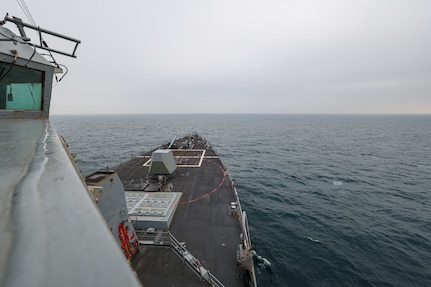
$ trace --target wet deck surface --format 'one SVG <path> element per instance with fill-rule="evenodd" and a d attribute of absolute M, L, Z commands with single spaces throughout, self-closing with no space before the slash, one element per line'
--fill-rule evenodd
<path fill-rule="evenodd" d="M 202 141 L 194 139 L 194 149 L 202 150 L 194 153 L 174 150 L 178 165 L 175 177 L 169 180 L 173 185 L 173 192 L 182 192 L 183 194 L 169 229 L 170 233 L 179 241 L 185 243 L 187 250 L 199 260 L 201 264 L 226 286 L 244 286 L 242 270 L 237 267 L 236 256 L 237 247 L 241 242 L 240 237 L 241 229 L 237 216 L 229 213 L 230 203 L 236 201 L 232 185 L 221 162 L 215 152 Z M 169 246 L 161 246 L 141 245 L 140 252 L 132 259 L 132 264 L 144 286 L 208 286 L 207 281 L 201 281 Z M 118 174 L 122 180 L 126 190 L 132 190 L 137 188 L 141 182 L 145 181 L 149 166 L 144 164 L 150 159 L 151 152 L 145 156 L 139 157 L 115 168 Z M 199 158 L 198 155 L 204 150 L 204 158 Z M 182 156 L 179 164 L 178 156 Z"/>

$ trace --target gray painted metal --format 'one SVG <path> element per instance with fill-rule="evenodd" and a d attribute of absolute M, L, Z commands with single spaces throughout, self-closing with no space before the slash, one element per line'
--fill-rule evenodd
<path fill-rule="evenodd" d="M 27 42 L 21 37 L 16 35 L 10 30 L 4 27 L 0 27 L 0 50 L 2 54 L 9 55 L 12 60 L 15 56 L 14 50 L 18 51 L 18 58 L 24 60 L 29 66 L 36 63 L 45 65 L 51 67 L 53 67 L 52 63 L 51 63 L 38 53 L 35 53 L 35 48 L 31 44 Z"/>
<path fill-rule="evenodd" d="M 140 286 L 140 285 L 98 210 L 89 195 L 86 186 L 57 134 L 48 120 L 0 120 L 0 132 L 3 138 L 0 142 L 0 157 L 1 161 L 0 178 L 0 243 L 0 286 Z"/>
<path fill-rule="evenodd" d="M 25 118 L 47 118 L 49 114 L 50 103 L 51 99 L 51 89 L 55 67 L 43 57 L 35 51 L 35 48 L 28 44 L 20 37 L 16 35 L 6 28 L 0 26 L 0 61 L 13 65 L 27 67 L 33 69 L 42 71 L 45 73 L 43 87 L 43 92 L 42 111 L 3 110 L 0 110 L 0 119 L 4 118 L 9 119 L 16 118 L 14 119 Z"/>
<path fill-rule="evenodd" d="M 135 191 L 133 192 L 129 191 L 125 193 L 128 209 L 128 213 L 136 228 L 142 229 L 153 228 L 169 228 L 182 195 L 182 192 L 151 192 Z"/>
<path fill-rule="evenodd" d="M 66 36 L 38 27 L 25 23 L 20 18 L 10 17 L 6 16 L 3 21 L 0 21 L 0 61 L 13 65 L 39 70 L 44 72 L 42 111 L 4 110 L 0 110 L 0 118 L 13 118 L 17 119 L 22 118 L 48 118 L 50 105 L 52 84 L 54 72 L 60 69 L 54 65 L 38 53 L 36 48 L 72 57 L 76 57 L 76 51 L 80 41 L 76 39 Z M 46 34 L 67 42 L 73 42 L 73 52 L 66 52 L 48 47 L 43 41 L 43 36 Z M 27 36 L 24 28 L 35 30 L 38 34 L 38 42 L 32 42 Z M 12 31 L 2 26 L 7 22 L 13 22 L 22 36 L 15 35 Z"/>
<path fill-rule="evenodd" d="M 87 181 L 87 185 L 89 185 L 89 189 L 94 188 L 100 188 L 101 192 L 97 197 L 94 194 L 98 207 L 117 242 L 118 246 L 121 246 L 118 227 L 120 223 L 128 220 L 127 209 L 124 192 L 124 187 L 120 179 L 116 173 L 107 171 L 109 172 L 98 172 L 91 175 L 88 177 L 98 177 L 98 180 L 91 182 L 91 183 Z"/>
<path fill-rule="evenodd" d="M 149 172 L 150 175 L 170 175 L 174 173 L 176 169 L 176 165 L 172 150 L 166 149 L 161 149 L 154 151 L 152 154 L 150 167 Z"/>
<path fill-rule="evenodd" d="M 42 111 L 0 110 L 0 245 L 0 286 L 137 286 L 141 286 L 95 204 L 90 196 L 86 186 L 70 154 L 48 120 L 53 75 L 55 67 L 38 54 L 32 44 L 3 27 L 0 27 L 0 61 L 15 66 L 44 71 Z"/>

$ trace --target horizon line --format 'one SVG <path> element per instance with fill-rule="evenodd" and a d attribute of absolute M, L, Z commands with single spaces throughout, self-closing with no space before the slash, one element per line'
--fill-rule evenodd
<path fill-rule="evenodd" d="M 50 113 L 50 115 L 55 116 L 97 116 L 126 115 L 263 115 L 261 116 L 268 115 L 307 115 L 311 116 L 315 115 L 342 116 L 431 116 L 431 113 L 239 113 L 232 113 L 227 113 L 96 113 L 92 114 L 88 113 Z"/>

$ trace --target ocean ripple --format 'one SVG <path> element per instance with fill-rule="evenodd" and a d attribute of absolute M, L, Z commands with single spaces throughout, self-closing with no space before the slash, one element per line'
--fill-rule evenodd
<path fill-rule="evenodd" d="M 148 150 L 177 136 L 197 131 L 207 138 L 220 153 L 234 178 L 243 206 L 248 215 L 251 232 L 258 254 L 271 261 L 271 269 L 262 269 L 258 278 L 260 286 L 431 286 L 429 267 L 431 260 L 431 196 L 429 192 L 431 168 L 431 122 L 430 116 L 323 116 L 279 115 L 130 115 L 126 116 L 52 116 L 57 131 L 68 141 L 72 151 L 78 154 L 78 165 L 84 174 L 127 160 L 133 154 Z"/>

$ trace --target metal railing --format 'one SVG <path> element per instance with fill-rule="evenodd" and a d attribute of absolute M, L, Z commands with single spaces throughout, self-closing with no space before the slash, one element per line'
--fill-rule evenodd
<path fill-rule="evenodd" d="M 207 281 L 211 286 L 220 287 L 224 287 L 224 285 L 207 269 L 202 266 L 198 259 L 189 252 L 186 248 L 184 243 L 178 241 L 169 231 L 165 230 L 155 230 L 149 234 L 148 230 L 135 230 L 141 245 L 164 246 L 170 246 L 173 250 L 192 271 L 202 280 Z"/>
<path fill-rule="evenodd" d="M 211 286 L 224 287 L 224 286 L 214 275 L 210 273 L 210 271 L 202 266 L 197 258 L 192 255 L 185 247 L 185 244 L 178 241 L 172 234 L 168 232 L 170 237 L 171 246 L 176 253 L 183 261 L 185 263 L 202 279 L 206 280 Z"/>
<path fill-rule="evenodd" d="M 31 39 L 27 37 L 24 27 L 37 31 L 39 38 L 39 43 L 33 41 L 33 45 L 38 48 L 51 52 L 71 57 L 76 58 L 76 52 L 77 48 L 81 41 L 58 33 L 48 30 L 23 22 L 20 18 L 14 17 L 9 17 L 7 13 L 3 21 L 0 21 L 0 25 L 3 25 L 6 21 L 16 24 L 19 31 L 23 40 L 27 42 L 31 42 Z M 62 39 L 69 42 L 72 42 L 73 44 L 72 52 L 67 52 L 55 49 L 50 48 L 43 39 L 43 37 L 45 34 Z"/>

